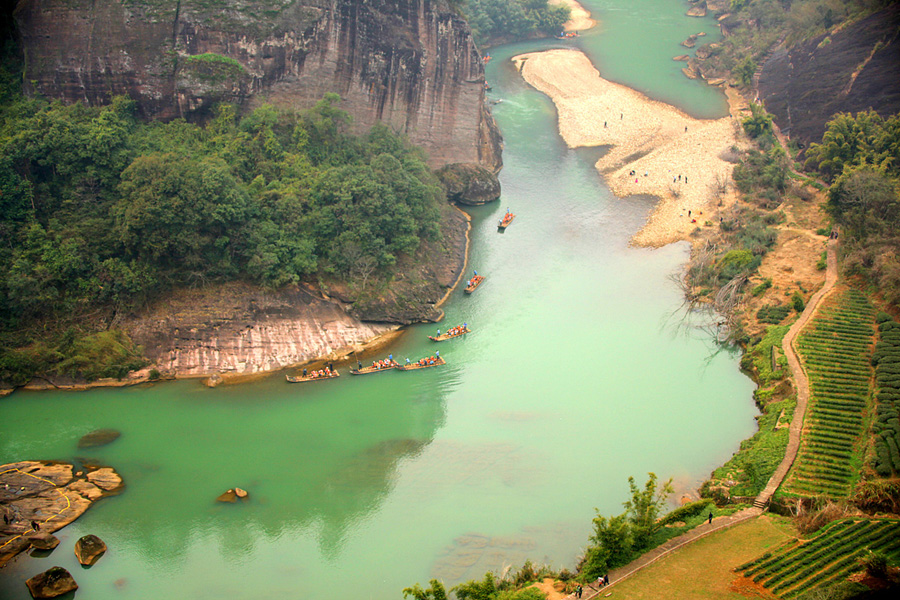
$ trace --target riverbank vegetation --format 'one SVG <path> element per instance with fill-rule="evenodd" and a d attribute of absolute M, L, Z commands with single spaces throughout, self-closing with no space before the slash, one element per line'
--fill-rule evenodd
<path fill-rule="evenodd" d="M 19 385 L 40 372 L 88 378 L 119 374 L 137 365 L 140 351 L 119 333 L 109 338 L 100 335 L 130 311 L 177 287 L 241 279 L 270 289 L 307 280 L 331 279 L 354 284 L 390 281 L 399 257 L 413 255 L 423 240 L 435 240 L 440 232 L 443 191 L 420 150 L 382 124 L 361 137 L 348 134 L 350 116 L 338 107 L 339 96 L 330 93 L 308 112 L 290 112 L 262 106 L 242 117 L 232 105 L 220 105 L 214 118 L 205 125 L 181 121 L 144 123 L 135 118 L 133 102 L 120 96 L 101 109 L 26 98 L 16 91 L 22 68 L 13 45 L 8 42 L 4 54 L 0 108 L 0 309 L 0 380 Z"/>
<path fill-rule="evenodd" d="M 570 9 L 564 5 L 549 5 L 547 0 L 465 0 L 461 7 L 471 28 L 473 36 L 478 46 L 483 48 L 499 44 L 536 37 L 558 35 L 562 30 L 562 26 L 570 17 Z"/>

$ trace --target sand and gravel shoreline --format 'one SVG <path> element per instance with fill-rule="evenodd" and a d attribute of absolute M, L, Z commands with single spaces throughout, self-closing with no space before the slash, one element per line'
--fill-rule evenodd
<path fill-rule="evenodd" d="M 596 167 L 614 193 L 621 198 L 636 195 L 652 195 L 660 199 L 648 222 L 631 240 L 638 246 L 659 247 L 679 240 L 688 240 L 695 229 L 715 220 L 719 202 L 713 191 L 720 181 L 729 180 L 734 165 L 721 158 L 732 146 L 738 144 L 739 121 L 734 116 L 742 109 L 743 101 L 736 92 L 728 91 L 731 116 L 710 120 L 695 119 L 672 106 L 649 98 L 631 88 L 603 79 L 587 57 L 578 50 L 551 50 L 515 56 L 513 60 L 526 82 L 549 96 L 557 108 L 560 134 L 570 148 L 586 146 L 609 146 L 610 150 L 596 162 Z"/>
<path fill-rule="evenodd" d="M 594 27 L 598 22 L 591 17 L 591 13 L 585 9 L 575 0 L 549 0 L 548 4 L 555 6 L 560 5 L 568 6 L 570 10 L 570 20 L 563 25 L 563 30 L 567 32 L 573 32 L 583 31 Z"/>

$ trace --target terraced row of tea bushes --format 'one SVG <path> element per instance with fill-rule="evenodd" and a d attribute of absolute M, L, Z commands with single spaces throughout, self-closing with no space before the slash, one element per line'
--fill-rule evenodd
<path fill-rule="evenodd" d="M 891 316 L 886 313 L 879 313 L 876 318 L 878 325 L 880 339 L 876 344 L 872 359 L 872 363 L 876 370 L 877 403 L 876 410 L 876 418 L 873 424 L 874 442 L 874 467 L 879 476 L 887 477 L 900 472 L 900 365 L 900 323 L 895 322 Z"/>
<path fill-rule="evenodd" d="M 871 370 L 870 359 L 874 330 L 873 325 L 874 309 L 864 294 L 854 290 L 833 293 L 821 308 L 817 316 L 798 338 L 797 343 L 810 383 L 810 397 L 805 420 L 801 447 L 784 491 L 804 495 L 822 495 L 834 498 L 847 496 L 858 478 L 866 425 L 864 421 L 869 394 Z"/>
<path fill-rule="evenodd" d="M 740 566 L 736 570 L 753 579 L 780 597 L 789 598 L 817 587 L 834 583 L 844 579 L 853 571 L 861 569 L 860 560 L 869 552 L 879 552 L 885 554 L 892 563 L 900 562 L 900 520 L 892 519 L 857 520 L 852 518 L 837 521 L 822 529 L 816 537 L 806 542 L 791 541 Z"/>

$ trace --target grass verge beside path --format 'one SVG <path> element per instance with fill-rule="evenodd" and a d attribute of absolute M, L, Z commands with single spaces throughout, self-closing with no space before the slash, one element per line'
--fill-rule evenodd
<path fill-rule="evenodd" d="M 610 589 L 611 598 L 630 600 L 656 600 L 660 598 L 677 598 L 681 600 L 700 600 L 723 599 L 746 600 L 747 596 L 738 592 L 734 584 L 742 579 L 732 569 L 776 547 L 793 538 L 790 519 L 770 514 L 766 514 L 759 517 L 702 538 L 647 567 Z M 753 589 L 762 593 L 754 597 L 775 598 L 759 586 Z M 600 599 L 608 593 L 601 591 Z"/>

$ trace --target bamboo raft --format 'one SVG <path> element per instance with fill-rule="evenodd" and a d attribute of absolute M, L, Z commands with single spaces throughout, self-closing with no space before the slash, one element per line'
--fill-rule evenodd
<path fill-rule="evenodd" d="M 507 212 L 503 218 L 503 219 L 499 221 L 498 228 L 502 230 L 509 226 L 515 217 L 515 213 Z"/>
<path fill-rule="evenodd" d="M 400 365 L 395 368 L 400 371 L 407 371 L 427 368 L 434 367 L 446 364 L 445 360 L 441 357 L 438 357 L 433 364 L 428 364 L 422 365 L 417 362 L 404 365 Z"/>
<path fill-rule="evenodd" d="M 400 367 L 400 364 L 393 360 L 391 366 L 381 367 L 369 366 L 354 370 L 354 369 L 349 370 L 351 375 L 364 375 L 383 372 Z"/>
<path fill-rule="evenodd" d="M 335 370 L 330 375 L 320 376 L 314 377 L 310 375 L 305 376 L 293 376 L 287 375 L 286 378 L 287 382 L 292 383 L 302 383 L 312 381 L 317 381 L 335 378 L 340 377 L 339 371 Z"/>
<path fill-rule="evenodd" d="M 485 276 L 477 275 L 471 279 L 469 284 L 465 289 L 465 293 L 470 294 L 485 280 Z"/>
<path fill-rule="evenodd" d="M 466 334 L 472 331 L 466 327 L 459 332 L 454 334 L 445 333 L 438 336 L 428 336 L 432 341 L 439 342 L 454 338 L 459 337 Z"/>

